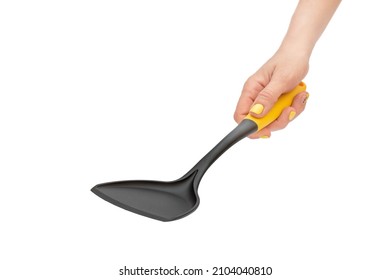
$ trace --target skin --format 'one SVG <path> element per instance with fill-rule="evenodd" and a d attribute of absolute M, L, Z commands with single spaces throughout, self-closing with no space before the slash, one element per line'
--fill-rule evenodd
<path fill-rule="evenodd" d="M 235 121 L 239 123 L 248 113 L 255 117 L 260 118 L 267 114 L 280 95 L 291 90 L 302 81 L 308 72 L 309 68 L 309 61 L 313 48 L 328 24 L 341 1 L 342 0 L 300 0 L 291 20 L 288 30 L 279 48 L 276 52 L 261 68 L 248 78 L 245 83 L 234 114 Z M 291 107 L 285 108 L 280 117 L 268 126 L 261 130 L 249 136 L 251 138 L 266 138 L 271 136 L 271 132 L 285 128 L 289 122 L 299 115 L 304 111 L 306 102 L 309 96 L 307 92 L 303 92 L 296 96 Z M 263 105 L 263 111 L 259 114 L 250 111 L 255 104 L 259 104 Z M 291 114 L 291 120 L 288 119 Z"/>

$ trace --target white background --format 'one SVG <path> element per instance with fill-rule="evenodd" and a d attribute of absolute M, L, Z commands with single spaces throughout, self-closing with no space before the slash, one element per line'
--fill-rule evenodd
<path fill-rule="evenodd" d="M 391 245 L 390 110 L 390 19 L 387 1 L 344 1 L 313 52 L 310 72 L 305 80 L 311 95 L 305 112 L 284 130 L 273 134 L 269 140 L 243 140 L 220 158 L 207 172 L 200 185 L 201 204 L 197 211 L 182 220 L 163 223 L 122 210 L 98 198 L 89 189 L 98 183 L 124 179 L 172 180 L 180 177 L 235 126 L 232 115 L 244 81 L 270 57 L 280 44 L 297 1 L 69 1 L 2 1 L 0 5 L 0 105 L 1 143 L 0 150 L 1 279 L 126 279 L 117 274 L 122 266 L 201 268 L 211 270 L 213 266 L 272 266 L 273 275 L 264 279 L 391 279 Z M 225 276 L 221 279 L 242 279 L 246 277 Z"/>

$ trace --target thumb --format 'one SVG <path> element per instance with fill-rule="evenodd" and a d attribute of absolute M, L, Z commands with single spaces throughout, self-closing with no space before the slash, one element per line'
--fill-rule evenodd
<path fill-rule="evenodd" d="M 272 79 L 266 86 L 257 96 L 255 99 L 250 111 L 251 115 L 258 118 L 262 117 L 268 113 L 268 112 L 273 106 L 280 96 L 280 95 L 289 90 L 286 83 L 275 80 L 277 79 Z"/>

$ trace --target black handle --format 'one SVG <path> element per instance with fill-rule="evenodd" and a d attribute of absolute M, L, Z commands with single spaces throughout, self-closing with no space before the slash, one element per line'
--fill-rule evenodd
<path fill-rule="evenodd" d="M 226 136 L 209 152 L 185 175 L 183 177 L 187 176 L 191 173 L 197 172 L 196 178 L 194 180 L 195 185 L 198 189 L 199 182 L 202 178 L 204 174 L 213 163 L 226 151 L 231 147 L 242 139 L 251 134 L 257 131 L 258 128 L 256 123 L 248 119 L 244 119 L 241 123 Z"/>

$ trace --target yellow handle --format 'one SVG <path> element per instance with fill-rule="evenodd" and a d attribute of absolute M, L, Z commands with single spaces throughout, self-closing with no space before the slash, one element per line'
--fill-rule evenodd
<path fill-rule="evenodd" d="M 274 105 L 270 110 L 264 117 L 260 118 L 255 118 L 249 114 L 244 118 L 251 120 L 256 123 L 258 127 L 258 131 L 265 127 L 278 118 L 282 112 L 284 108 L 291 106 L 292 103 L 295 96 L 300 93 L 306 90 L 306 86 L 304 82 L 302 82 L 292 90 L 290 92 L 282 94 Z"/>

